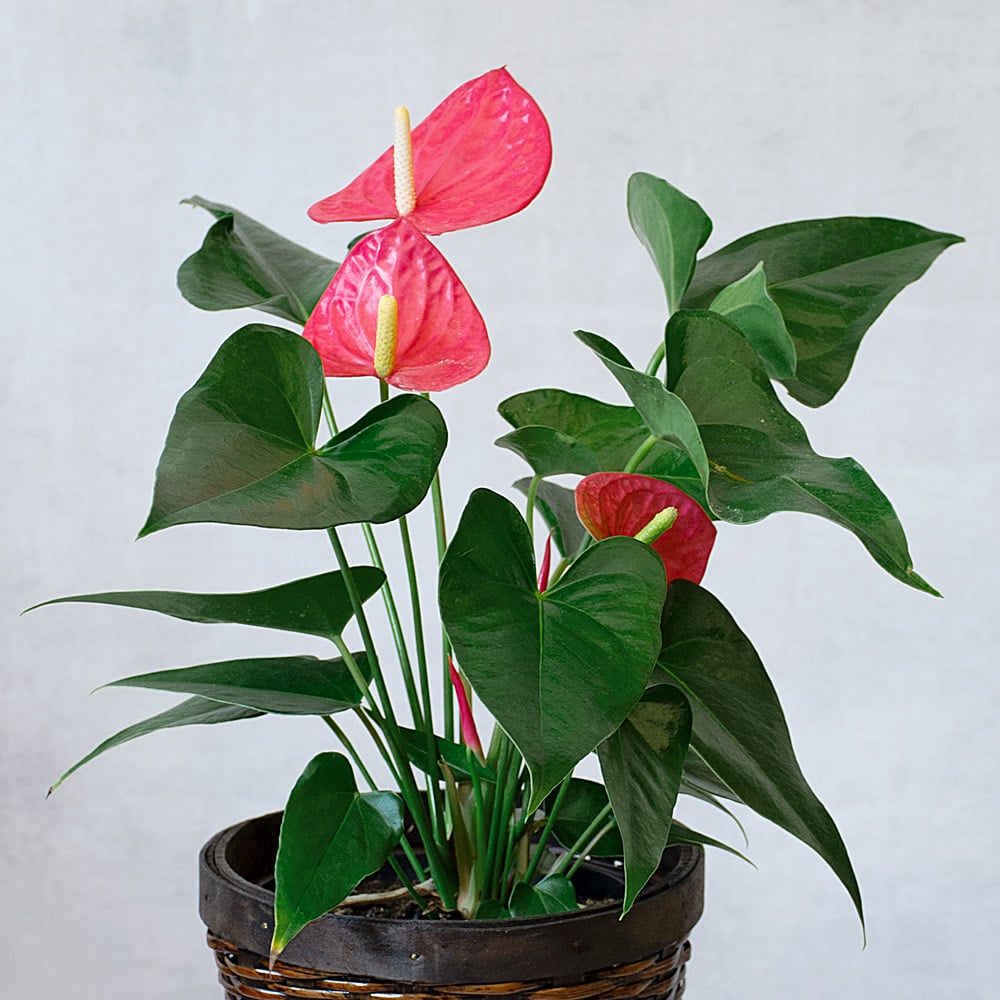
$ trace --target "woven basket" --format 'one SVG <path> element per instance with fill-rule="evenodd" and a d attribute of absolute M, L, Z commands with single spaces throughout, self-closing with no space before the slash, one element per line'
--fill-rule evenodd
<path fill-rule="evenodd" d="M 592 906 L 573 913 L 503 921 L 441 921 L 399 920 L 328 914 L 306 927 L 285 949 L 282 960 L 269 969 L 266 958 L 273 919 L 273 893 L 261 887 L 273 870 L 281 814 L 272 814 L 225 830 L 206 844 L 201 857 L 201 916 L 209 928 L 208 941 L 214 951 L 226 1000 L 346 1000 L 350 998 L 403 996 L 408 1000 L 465 1000 L 512 997 L 528 1000 L 615 1000 L 619 998 L 674 1000 L 684 994 L 685 964 L 691 952 L 686 938 L 702 912 L 703 854 L 696 848 L 672 848 L 624 921 L 619 920 L 620 904 Z M 621 890 L 621 870 L 613 865 L 587 862 L 576 875 L 581 895 L 601 899 Z"/>

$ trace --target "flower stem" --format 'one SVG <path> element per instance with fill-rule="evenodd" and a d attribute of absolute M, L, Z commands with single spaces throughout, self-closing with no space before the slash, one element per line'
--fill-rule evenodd
<path fill-rule="evenodd" d="M 523 881 L 530 883 L 536 872 L 539 864 L 544 854 L 560 809 L 568 792 L 572 776 L 568 774 L 561 784 L 551 807 L 548 812 L 545 824 L 534 852 L 523 877 Z"/>

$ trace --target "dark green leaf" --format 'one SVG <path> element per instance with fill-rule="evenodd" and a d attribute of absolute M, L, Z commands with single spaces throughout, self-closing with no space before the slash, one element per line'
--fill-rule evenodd
<path fill-rule="evenodd" d="M 959 236 L 931 231 L 915 224 L 892 219 L 847 217 L 794 222 L 751 233 L 699 261 L 683 303 L 686 308 L 707 308 L 720 291 L 762 261 L 767 277 L 769 293 L 781 311 L 798 356 L 796 376 L 784 382 L 795 398 L 814 407 L 829 402 L 846 380 L 863 335 L 898 292 L 921 276 L 944 248 L 963 240 Z"/>
<path fill-rule="evenodd" d="M 502 904 L 498 899 L 482 899 L 477 909 L 473 919 L 478 920 L 494 920 L 509 919 L 511 916 L 510 910 Z"/>
<path fill-rule="evenodd" d="M 339 265 L 288 240 L 235 209 L 194 196 L 185 202 L 208 210 L 218 221 L 211 226 L 200 249 L 185 260 L 178 271 L 177 282 L 182 295 L 198 308 L 214 310 L 254 307 L 270 314 L 304 324 L 331 280 Z"/>
<path fill-rule="evenodd" d="M 159 730 L 191 725 L 214 724 L 258 717 L 262 712 L 242 707 L 224 704 L 199 697 L 192 697 L 174 707 L 124 729 L 104 741 L 65 772 L 50 788 L 49 794 L 56 790 L 71 774 L 108 750 L 140 737 Z"/>
<path fill-rule="evenodd" d="M 512 917 L 518 918 L 573 911 L 578 908 L 575 890 L 571 882 L 563 875 L 554 874 L 546 876 L 536 883 L 531 885 L 522 881 L 516 885 L 510 899 L 510 913 Z"/>
<path fill-rule="evenodd" d="M 674 687 L 653 687 L 646 692 L 616 732 L 597 747 L 602 773 L 623 843 L 626 888 L 622 913 L 627 913 L 643 887 L 658 867 L 667 842 L 691 730 L 691 711 L 683 694 Z"/>
<path fill-rule="evenodd" d="M 362 695 L 345 663 L 340 658 L 325 660 L 310 656 L 295 656 L 231 660 L 132 676 L 109 683 L 106 687 L 135 687 L 199 695 L 216 701 L 274 714 L 303 715 L 329 715 L 355 707 L 360 703 Z M 365 654 L 358 653 L 353 656 L 367 679 L 369 675 Z"/>
<path fill-rule="evenodd" d="M 495 442 L 521 455 L 539 475 L 554 475 L 563 472 L 583 475 L 605 471 L 621 471 L 638 448 L 644 444 L 651 433 L 634 407 L 617 406 L 557 389 L 540 389 L 510 397 L 499 406 L 500 415 L 517 429 Z M 636 472 L 670 481 L 708 508 L 697 470 L 684 452 L 675 445 L 658 442 L 636 467 Z"/>
<path fill-rule="evenodd" d="M 553 833 L 559 843 L 568 850 L 578 842 L 595 818 L 609 803 L 608 792 L 602 784 L 585 779 L 573 777 L 555 820 Z M 602 835 L 601 839 L 588 852 L 591 857 L 622 857 L 624 852 L 621 833 L 617 826 Z M 556 792 L 547 799 L 547 807 L 551 808 Z"/>
<path fill-rule="evenodd" d="M 786 327 L 783 316 L 767 290 L 767 279 L 762 266 L 758 264 L 748 274 L 722 289 L 711 302 L 709 309 L 724 316 L 743 334 L 762 360 L 770 377 L 778 379 L 791 379 L 795 374 L 797 360 L 795 346 Z"/>
<path fill-rule="evenodd" d="M 188 621 L 202 623 L 233 623 L 289 631 L 332 639 L 341 634 L 353 615 L 341 572 L 333 571 L 262 590 L 235 594 L 209 594 L 163 591 L 110 592 L 80 595 L 51 600 L 35 607 L 64 603 L 92 603 L 127 607 L 152 611 Z M 366 600 L 378 591 L 385 579 L 384 572 L 373 567 L 352 567 L 352 574 L 362 600 Z"/>
<path fill-rule="evenodd" d="M 636 370 L 613 345 L 600 336 L 579 330 L 574 335 L 595 352 L 626 392 L 652 435 L 661 441 L 679 448 L 686 456 L 698 474 L 700 488 L 707 487 L 709 476 L 708 460 L 699 430 L 694 418 L 682 399 L 668 390 L 658 378 Z"/>
<path fill-rule="evenodd" d="M 386 792 L 359 793 L 348 760 L 338 753 L 321 753 L 307 765 L 289 797 L 282 820 L 275 869 L 275 923 L 271 948 L 272 963 L 293 937 L 309 923 L 340 903 L 363 878 L 380 868 L 403 833 L 403 807 L 397 796 Z"/>
<path fill-rule="evenodd" d="M 570 557 L 576 552 L 584 537 L 586 532 L 576 512 L 574 491 L 543 479 L 538 485 L 536 492 L 536 507 L 548 527 L 552 530 L 554 543 L 559 551 L 565 556 Z M 512 484 L 527 496 L 530 488 L 531 479 L 527 477 Z"/>
<path fill-rule="evenodd" d="M 823 517 L 853 532 L 880 565 L 899 580 L 931 594 L 937 592 L 913 571 L 905 536 L 892 506 L 862 467 L 852 458 L 832 459 L 814 453 L 802 425 L 781 404 L 759 358 L 736 329 L 726 320 L 711 312 L 683 311 L 671 318 L 667 328 L 667 355 L 669 386 L 684 400 L 697 421 L 712 469 L 708 495 L 710 508 L 717 516 L 735 523 L 751 523 L 778 511 L 798 511 Z"/>
<path fill-rule="evenodd" d="M 680 823 L 675 820 L 672 825 L 668 839 L 668 846 L 681 845 L 711 847 L 722 850 L 738 857 L 754 867 L 753 862 L 739 851 L 723 842 L 704 834 L 698 832 Z"/>
<path fill-rule="evenodd" d="M 497 775 L 493 769 L 479 763 L 475 756 L 469 754 L 465 746 L 435 735 L 435 744 L 438 761 L 442 761 L 447 765 L 457 780 L 471 780 L 472 774 L 469 765 L 470 756 L 472 766 L 480 780 L 495 783 Z M 400 727 L 399 731 L 403 748 L 408 760 L 424 773 L 430 773 L 430 763 L 427 753 L 425 732 Z"/>
<path fill-rule="evenodd" d="M 720 778 L 752 809 L 803 841 L 821 856 L 841 880 L 862 917 L 861 897 L 848 854 L 833 820 L 808 785 L 795 758 L 783 713 L 770 681 L 752 645 L 717 599 L 695 584 L 678 579 L 669 586 L 663 617 L 663 648 L 658 661 L 664 677 L 684 691 L 693 713 L 692 745 Z"/>
<path fill-rule="evenodd" d="M 705 244 L 712 230 L 712 223 L 699 204 L 663 180 L 647 173 L 636 173 L 629 178 L 627 196 L 628 213 L 632 228 L 651 256 L 663 283 L 670 313 L 674 312 L 679 306 L 693 274 L 697 252 Z"/>
<path fill-rule="evenodd" d="M 236 332 L 224 343 L 199 381 L 179 401 L 158 467 L 152 509 L 140 536 L 177 524 L 208 521 L 297 529 L 322 528 L 348 523 L 390 521 L 413 509 L 425 496 L 445 446 L 447 434 L 440 412 L 430 401 L 415 395 L 399 395 L 380 405 L 319 449 L 313 447 L 322 405 L 324 382 L 321 362 L 313 347 L 295 333 L 253 324 Z"/>
<path fill-rule="evenodd" d="M 649 547 L 622 536 L 595 543 L 542 596 L 537 591 L 534 559 L 526 525 L 513 504 L 488 490 L 477 490 L 471 497 L 440 569 L 440 600 L 442 617 L 460 664 L 482 700 L 520 750 L 531 773 L 532 791 L 528 812 L 595 746 L 617 729 L 643 691 L 661 640 L 650 626 L 659 614 L 665 587 L 662 563 Z"/>

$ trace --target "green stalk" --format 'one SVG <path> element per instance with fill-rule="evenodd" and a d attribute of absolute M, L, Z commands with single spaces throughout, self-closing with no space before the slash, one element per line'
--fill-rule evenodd
<path fill-rule="evenodd" d="M 655 376 L 665 357 L 666 344 L 663 338 L 651 356 L 645 370 L 646 375 Z"/>
<path fill-rule="evenodd" d="M 444 737 L 451 742 L 455 734 L 454 711 L 454 697 L 450 681 L 449 660 L 451 653 L 451 643 L 446 631 L 442 625 L 442 652 L 443 684 L 442 692 L 444 715 Z M 443 560 L 447 546 L 447 540 L 440 477 L 440 470 L 436 470 L 431 486 L 432 505 L 434 514 L 435 534 L 439 564 Z"/>
<path fill-rule="evenodd" d="M 658 442 L 659 439 L 654 435 L 650 435 L 644 442 L 637 447 L 635 451 L 629 459 L 622 471 L 626 473 L 633 473 L 642 461 L 652 450 Z"/>
<path fill-rule="evenodd" d="M 539 864 L 544 854 L 559 812 L 570 787 L 571 775 L 567 775 L 560 786 L 555 799 L 549 812 L 539 840 L 523 878 L 523 882 L 530 883 L 536 872 Z"/>
<path fill-rule="evenodd" d="M 383 714 L 382 724 L 387 743 L 398 768 L 399 790 L 409 808 L 426 853 L 433 878 L 446 909 L 454 909 L 455 905 L 453 883 L 432 831 L 427 814 L 405 753 L 385 679 L 382 673 L 374 643 L 352 571 L 335 527 L 327 531 L 339 565 L 355 618 L 358 624 L 371 668 Z"/>
<path fill-rule="evenodd" d="M 594 839 L 595 831 L 600 830 L 613 809 L 610 802 L 602 808 L 573 844 L 556 862 L 550 874 L 562 874 L 569 863 L 573 860 L 575 855 L 585 853 L 582 849 L 592 850 L 600 838 Z"/>
<path fill-rule="evenodd" d="M 613 816 L 612 818 L 599 828 L 588 843 L 576 854 L 576 859 L 567 871 L 565 877 L 570 880 L 574 876 L 586 857 L 597 845 L 603 837 L 615 827 L 616 822 Z"/>

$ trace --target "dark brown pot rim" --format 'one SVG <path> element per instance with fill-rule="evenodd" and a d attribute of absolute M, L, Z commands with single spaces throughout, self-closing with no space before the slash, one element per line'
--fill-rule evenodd
<path fill-rule="evenodd" d="M 620 903 L 592 906 L 574 913 L 495 921 L 431 921 L 376 918 L 328 913 L 306 927 L 283 951 L 282 962 L 344 978 L 392 980 L 410 983 L 500 983 L 522 979 L 529 964 L 534 977 L 564 978 L 643 958 L 686 939 L 703 911 L 704 852 L 694 847 L 676 847 L 666 850 L 662 865 L 624 920 L 620 920 Z M 235 947 L 259 955 L 268 955 L 273 917 L 273 893 L 256 884 L 273 864 L 281 813 L 274 813 L 235 825 L 217 834 L 202 849 L 200 861 L 200 914 L 210 931 Z M 585 877 L 621 881 L 620 871 L 607 864 L 588 862 Z"/>

